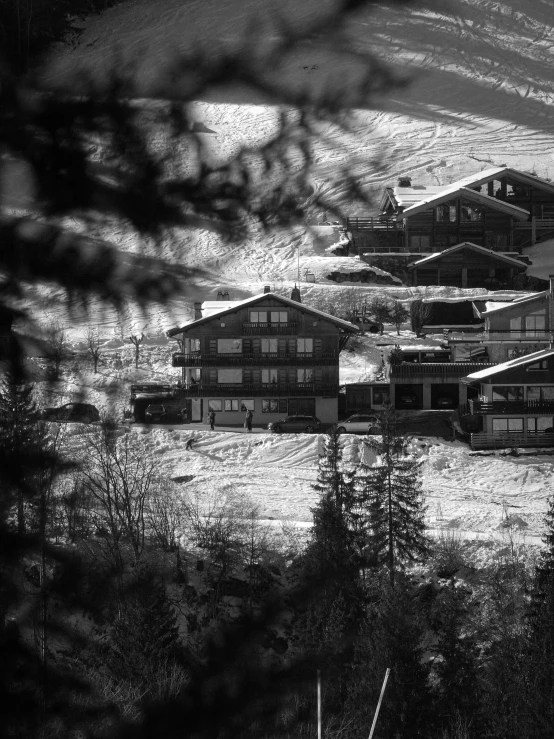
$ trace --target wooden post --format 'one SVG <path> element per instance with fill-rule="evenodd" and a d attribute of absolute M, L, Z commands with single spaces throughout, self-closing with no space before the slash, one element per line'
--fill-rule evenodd
<path fill-rule="evenodd" d="M 321 671 L 317 669 L 317 700 L 318 722 L 318 739 L 322 739 L 322 721 L 321 712 L 322 714 L 321 707 Z"/>
<path fill-rule="evenodd" d="M 380 708 L 386 687 L 386 686 L 390 672 L 390 668 L 387 668 L 384 680 L 376 710 L 372 725 L 370 731 L 369 735 L 369 739 L 372 739 L 379 713 Z"/>

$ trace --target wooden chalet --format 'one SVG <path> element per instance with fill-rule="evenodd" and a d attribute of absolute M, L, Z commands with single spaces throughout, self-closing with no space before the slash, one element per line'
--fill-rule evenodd
<path fill-rule="evenodd" d="M 469 413 L 482 419 L 483 432 L 471 435 L 471 445 L 475 449 L 502 447 L 554 447 L 554 349 L 549 348 L 527 355 L 471 373 L 462 382 L 467 386 L 477 387 L 478 397 L 469 401 Z"/>
<path fill-rule="evenodd" d="M 179 342 L 179 351 L 173 355 L 173 366 L 182 367 L 182 384 L 178 392 L 181 404 L 191 421 L 201 421 L 211 409 L 215 411 L 217 425 L 241 425 L 247 408 L 254 413 L 253 424 L 263 425 L 287 415 L 316 415 L 323 423 L 334 423 L 338 421 L 339 354 L 351 334 L 358 333 L 359 329 L 349 322 L 302 304 L 296 288 L 291 299 L 269 292 L 238 302 L 226 303 L 221 309 L 203 316 L 181 327 L 168 331 L 167 335 Z"/>
<path fill-rule="evenodd" d="M 460 180 L 448 186 L 413 185 L 409 178 L 402 178 L 396 187 L 386 187 L 380 203 L 379 215 L 367 218 L 348 218 L 345 226 L 351 242 L 360 254 L 427 254 L 442 251 L 463 242 L 469 242 L 497 251 L 512 252 L 554 233 L 554 183 L 506 167 L 486 170 Z"/>
<path fill-rule="evenodd" d="M 446 285 L 464 288 L 484 287 L 489 289 L 512 288 L 514 276 L 525 271 L 526 265 L 519 260 L 470 242 L 463 242 L 438 253 L 427 256 L 409 264 L 407 268 L 411 272 L 413 286 L 435 286 Z"/>

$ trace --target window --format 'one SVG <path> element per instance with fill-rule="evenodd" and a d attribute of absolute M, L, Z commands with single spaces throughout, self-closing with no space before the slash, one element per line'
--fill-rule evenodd
<path fill-rule="evenodd" d="M 231 369 L 217 369 L 217 380 L 218 384 L 226 384 L 230 383 L 241 384 L 242 382 L 242 372 L 243 372 L 241 368 Z"/>
<path fill-rule="evenodd" d="M 261 374 L 263 384 L 270 384 L 268 383 L 276 384 L 278 381 L 278 369 L 274 368 L 270 368 L 266 369 L 262 369 Z"/>
<path fill-rule="evenodd" d="M 525 316 L 525 332 L 527 336 L 541 336 L 545 331 L 545 311 L 543 310 Z"/>
<path fill-rule="evenodd" d="M 510 332 L 513 334 L 517 334 L 521 333 L 522 329 L 522 321 L 521 317 L 517 316 L 519 317 L 510 318 Z"/>
<path fill-rule="evenodd" d="M 452 203 L 445 203 L 437 206 L 436 211 L 436 218 L 437 222 L 456 222 L 456 218 L 457 210 L 455 203 L 451 202 Z"/>
<path fill-rule="evenodd" d="M 535 418 L 527 418 L 527 428 L 529 432 L 533 433 L 537 433 L 544 432 L 548 429 L 554 427 L 554 421 L 552 417 L 541 417 Z"/>
<path fill-rule="evenodd" d="M 313 383 L 314 379 L 314 370 L 311 368 L 302 368 L 297 370 L 297 383 Z"/>
<path fill-rule="evenodd" d="M 278 338 L 261 338 L 261 350 L 262 354 L 273 353 L 278 353 Z"/>
<path fill-rule="evenodd" d="M 262 413 L 279 413 L 279 403 L 278 399 L 262 399 Z"/>
<path fill-rule="evenodd" d="M 545 359 L 527 366 L 525 371 L 539 371 L 548 370 L 548 360 Z"/>
<path fill-rule="evenodd" d="M 493 418 L 492 421 L 493 433 L 523 433 L 523 418 Z"/>
<path fill-rule="evenodd" d="M 222 400 L 217 399 L 215 400 L 208 400 L 208 407 L 209 411 L 215 411 L 213 412 L 222 411 Z"/>
<path fill-rule="evenodd" d="M 242 339 L 217 339 L 217 352 L 221 354 L 234 353 L 242 353 Z"/>
<path fill-rule="evenodd" d="M 241 402 L 241 411 L 243 412 L 247 412 L 245 411 L 250 410 L 254 411 L 254 400 L 252 399 L 243 399 Z"/>
<path fill-rule="evenodd" d="M 239 410 L 239 403 L 238 399 L 225 399 L 224 402 L 224 410 L 227 412 L 231 411 L 235 411 L 238 412 Z"/>
<path fill-rule="evenodd" d="M 190 384 L 193 385 L 199 384 L 201 379 L 201 371 L 199 368 L 195 368 L 190 370 Z"/>
<path fill-rule="evenodd" d="M 270 311 L 270 317 L 271 323 L 288 323 L 288 311 Z"/>
<path fill-rule="evenodd" d="M 383 406 L 390 402 L 390 393 L 389 389 L 383 389 L 373 388 L 373 406 Z"/>
<path fill-rule="evenodd" d="M 463 199 L 462 202 L 460 212 L 460 220 L 463 222 L 480 222 L 483 214 L 483 210 L 481 206 L 467 199 Z"/>
<path fill-rule="evenodd" d="M 523 401 L 524 399 L 523 386 L 493 386 L 493 401 L 507 401 L 511 402 L 516 401 Z"/>
<path fill-rule="evenodd" d="M 312 354 L 313 352 L 313 338 L 297 338 L 297 353 Z"/>
<path fill-rule="evenodd" d="M 532 401 L 554 401 L 554 386 L 528 386 L 527 389 L 527 400 L 531 402 Z"/>
<path fill-rule="evenodd" d="M 250 311 L 250 321 L 256 323 L 267 323 L 268 319 L 268 311 Z"/>
<path fill-rule="evenodd" d="M 409 245 L 410 249 L 428 250 L 430 241 L 428 235 L 409 235 Z"/>

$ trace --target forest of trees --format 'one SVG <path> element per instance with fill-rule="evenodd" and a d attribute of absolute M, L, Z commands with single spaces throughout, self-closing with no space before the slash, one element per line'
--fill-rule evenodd
<path fill-rule="evenodd" d="M 61 89 L 41 89 L 32 74 L 42 52 L 70 29 L 73 15 L 102 8 L 102 3 L 10 0 L 0 3 L 0 23 L 5 61 L 0 70 L 0 179 L 4 182 L 18 166 L 32 184 L 26 216 L 0 206 L 0 308 L 16 326 L 4 365 L 0 402 L 0 683 L 1 733 L 8 738 L 155 737 L 312 737 L 317 735 L 315 673 L 322 671 L 324 737 L 358 737 L 368 730 L 386 669 L 392 670 L 374 739 L 420 737 L 428 739 L 541 739 L 554 736 L 554 504 L 550 503 L 544 554 L 537 563 L 523 561 L 511 546 L 489 566 L 477 570 L 460 541 L 446 535 L 434 543 L 427 539 L 417 465 L 409 458 L 392 416 L 385 418 L 381 440 L 370 451 L 378 458 L 375 466 L 344 463 L 339 437 L 330 434 L 320 463 L 313 531 L 304 543 L 292 528 L 280 532 L 260 526 L 254 506 L 231 489 L 219 500 L 189 480 L 168 480 L 146 447 L 108 418 L 79 435 L 38 422 L 32 389 L 25 374 L 24 338 L 39 320 L 28 290 L 51 285 L 71 310 L 87 311 L 93 299 L 121 310 L 130 300 L 143 307 L 186 295 L 188 271 L 157 257 L 156 246 L 175 227 L 208 229 L 238 244 L 249 230 L 291 226 L 322 210 L 339 214 L 341 205 L 311 191 L 312 145 L 326 125 L 345 125 L 345 109 L 366 106 L 403 83 L 372 55 L 355 51 L 344 35 L 345 23 L 367 0 L 344 0 L 294 27 L 277 15 L 278 32 L 267 49 L 248 36 L 241 48 L 223 50 L 215 62 L 195 49 L 170 62 L 152 96 L 169 102 L 150 108 L 135 104 L 135 84 L 128 69 L 116 70 L 105 86 L 80 74 Z M 223 166 L 210 163 L 188 117 L 188 102 L 238 81 L 283 107 L 279 132 L 256 150 L 244 148 Z M 356 57 L 366 72 L 340 94 L 330 86 L 316 96 L 289 85 L 280 70 L 307 42 L 319 51 Z M 152 249 L 122 256 L 112 245 L 87 236 L 99 222 L 126 225 Z M 348 171 L 339 171 L 346 200 L 364 202 L 365 194 Z M 172 144 L 189 139 L 187 167 L 171 166 Z M 153 153 L 148 141 L 153 125 L 168 133 L 168 148 Z M 62 226 L 62 216 L 82 225 L 81 232 Z M 89 348 L 96 363 L 97 341 L 91 334 Z"/>

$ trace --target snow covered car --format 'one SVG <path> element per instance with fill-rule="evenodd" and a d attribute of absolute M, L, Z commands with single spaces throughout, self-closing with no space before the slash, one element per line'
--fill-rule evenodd
<path fill-rule="evenodd" d="M 145 421 L 148 423 L 164 423 L 167 419 L 167 414 L 165 406 L 161 404 L 151 404 L 146 407 L 145 413 Z"/>
<path fill-rule="evenodd" d="M 268 430 L 277 433 L 287 432 L 294 433 L 312 433 L 320 430 L 321 422 L 315 416 L 305 415 L 293 415 L 268 424 Z"/>
<path fill-rule="evenodd" d="M 39 418 L 44 421 L 72 423 L 88 423 L 95 422 L 100 420 L 100 414 L 98 410 L 94 405 L 86 403 L 74 402 L 55 408 L 46 408 L 39 412 Z"/>
<path fill-rule="evenodd" d="M 379 420 L 376 415 L 366 414 L 356 414 L 351 416 L 344 421 L 340 422 L 337 428 L 338 433 L 354 433 L 358 434 L 377 433 L 379 432 Z"/>

